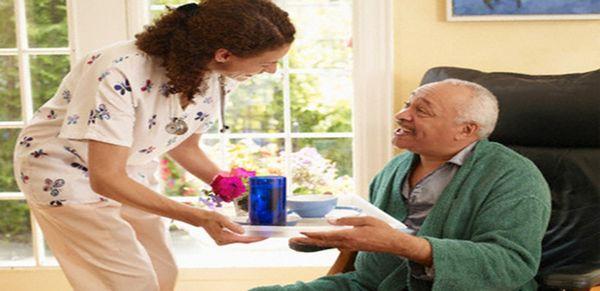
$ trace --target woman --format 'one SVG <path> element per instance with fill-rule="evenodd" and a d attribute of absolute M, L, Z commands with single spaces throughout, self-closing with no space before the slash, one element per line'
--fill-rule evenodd
<path fill-rule="evenodd" d="M 25 195 L 50 247 L 75 290 L 173 290 L 178 271 L 167 241 L 168 230 L 161 221 L 161 216 L 179 220 L 205 229 L 217 244 L 254 242 L 262 238 L 242 236 L 243 229 L 220 214 L 195 208 L 171 200 L 154 192 L 158 182 L 154 179 L 159 155 L 167 153 L 188 171 L 209 184 L 221 171 L 199 147 L 200 135 L 208 129 L 219 112 L 223 114 L 224 97 L 235 83 L 264 72 L 274 73 L 278 62 L 287 52 L 294 39 L 295 30 L 286 13 L 267 0 L 206 0 L 198 4 L 188 4 L 170 11 L 130 42 L 119 43 L 88 55 L 66 76 L 54 97 L 41 107 L 27 127 L 23 129 L 15 150 L 15 172 L 19 186 Z"/>

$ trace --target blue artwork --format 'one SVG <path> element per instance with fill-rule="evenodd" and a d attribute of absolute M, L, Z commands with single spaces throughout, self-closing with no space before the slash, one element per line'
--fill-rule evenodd
<path fill-rule="evenodd" d="M 600 14 L 600 0 L 452 0 L 452 15 L 457 16 L 498 15 L 569 15 L 596 14 Z"/>

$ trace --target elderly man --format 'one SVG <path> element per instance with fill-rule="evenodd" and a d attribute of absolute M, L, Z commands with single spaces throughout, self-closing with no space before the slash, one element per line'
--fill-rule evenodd
<path fill-rule="evenodd" d="M 530 290 L 536 290 L 534 278 L 541 258 L 541 242 L 550 216 L 550 194 L 545 180 L 533 163 L 506 147 L 486 140 L 495 127 L 498 114 L 497 99 L 488 90 L 474 83 L 453 79 L 421 86 L 412 93 L 405 107 L 395 117 L 399 127 L 394 134 L 393 145 L 409 150 L 394 158 L 373 180 L 370 187 L 370 200 L 375 205 L 403 222 L 417 233 L 413 235 L 394 229 L 374 217 L 351 217 L 339 219 L 332 224 L 355 226 L 350 229 L 318 233 L 305 233 L 306 237 L 291 239 L 297 243 L 360 251 L 355 262 L 355 271 L 338 275 L 323 277 L 314 281 L 286 286 L 261 287 L 255 290 Z"/>

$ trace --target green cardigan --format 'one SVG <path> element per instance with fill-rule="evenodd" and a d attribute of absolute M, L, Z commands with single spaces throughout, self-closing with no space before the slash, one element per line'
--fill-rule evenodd
<path fill-rule="evenodd" d="M 539 266 L 541 254 L 541 243 L 550 215 L 550 191 L 542 175 L 532 162 L 500 144 L 483 140 L 478 143 L 472 156 L 468 158 L 445 189 L 424 222 L 417 235 L 427 239 L 432 246 L 435 277 L 433 282 L 417 280 L 410 275 L 410 262 L 400 257 L 383 253 L 360 252 L 355 263 L 356 271 L 339 275 L 323 277 L 308 283 L 299 282 L 293 285 L 264 287 L 252 290 L 401 290 L 407 287 L 412 290 L 535 290 L 537 286 L 533 278 Z M 373 204 L 401 221 L 406 218 L 407 210 L 399 189 L 415 155 L 409 151 L 396 157 L 375 177 L 370 186 L 370 199 Z"/>

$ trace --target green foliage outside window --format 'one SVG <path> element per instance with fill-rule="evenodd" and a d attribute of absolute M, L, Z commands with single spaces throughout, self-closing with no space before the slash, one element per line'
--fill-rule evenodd
<path fill-rule="evenodd" d="M 0 1 L 0 27 L 2 27 L 2 31 L 0 31 L 0 48 L 12 48 L 16 47 L 16 36 L 15 31 L 16 29 L 15 24 L 14 9 L 14 5 L 13 1 L 5 1 Z"/>
<path fill-rule="evenodd" d="M 31 225 L 29 211 L 26 204 L 22 201 L 10 200 L 12 201 L 0 201 L 0 242 L 5 241 L 9 241 L 23 243 L 30 241 L 31 231 Z"/>

